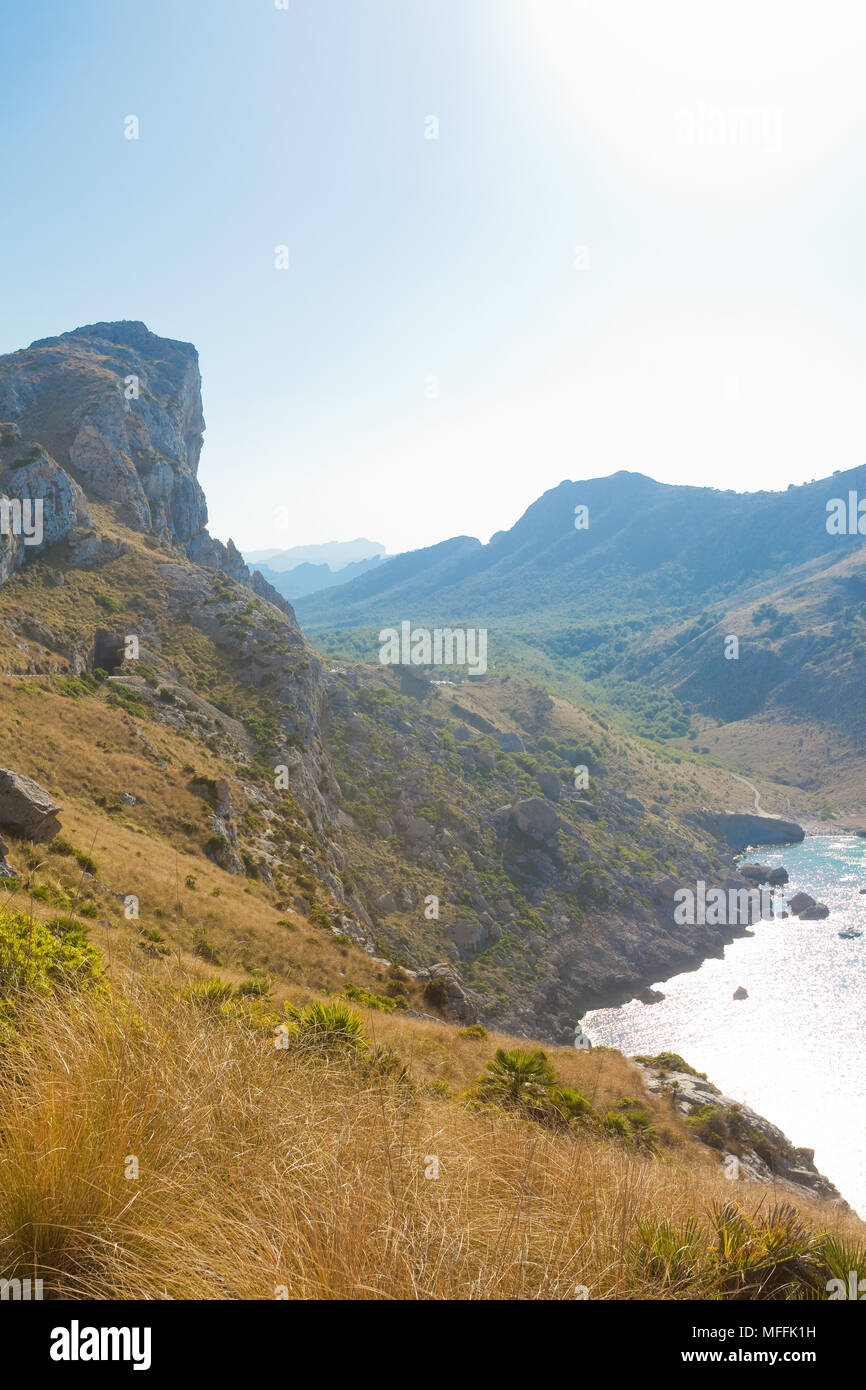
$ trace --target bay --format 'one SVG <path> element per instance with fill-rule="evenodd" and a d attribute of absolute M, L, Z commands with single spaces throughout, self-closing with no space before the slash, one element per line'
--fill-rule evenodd
<path fill-rule="evenodd" d="M 666 997 L 652 1006 L 633 1001 L 615 1009 L 592 1011 L 581 1023 L 593 1043 L 617 1047 L 629 1055 L 675 1051 L 734 1100 L 745 1103 L 783 1130 L 794 1145 L 814 1148 L 817 1168 L 834 1182 L 850 1205 L 866 1218 L 866 893 L 866 841 L 850 835 L 809 835 L 800 845 L 752 847 L 742 860 L 787 868 L 790 882 L 776 894 L 775 919 L 753 924 L 753 935 L 726 946 L 723 960 L 706 960 L 699 969 L 655 984 Z M 785 899 L 802 889 L 832 909 L 826 920 L 805 922 L 777 915 L 786 908 Z M 862 930 L 862 938 L 840 939 L 840 929 Z M 749 998 L 734 1002 L 733 991 L 743 985 Z"/>

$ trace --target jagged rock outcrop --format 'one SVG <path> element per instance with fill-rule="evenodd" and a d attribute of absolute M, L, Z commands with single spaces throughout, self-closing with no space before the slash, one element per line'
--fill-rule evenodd
<path fill-rule="evenodd" d="M 61 827 L 58 818 L 60 809 L 47 792 L 35 782 L 10 769 L 0 769 L 0 827 L 34 843 L 43 843 L 55 838 Z"/>
<path fill-rule="evenodd" d="M 24 434 L 44 445 L 60 465 L 94 498 L 119 503 L 121 520 L 134 529 L 154 531 L 163 537 L 189 541 L 204 529 L 208 516 L 204 496 L 196 477 L 204 429 L 197 352 L 192 345 L 158 337 L 138 321 L 93 324 L 32 343 L 30 347 L 0 358 L 0 417 L 16 421 Z"/>
<path fill-rule="evenodd" d="M 160 337 L 136 320 L 94 323 L 32 344 L 28 348 L 0 357 L 0 420 L 9 421 L 0 430 L 16 460 L 32 453 L 24 472 L 16 462 L 15 487 L 45 498 L 46 534 L 44 549 L 90 523 L 85 497 L 115 504 L 119 520 L 133 530 L 152 532 L 168 544 L 180 545 L 191 560 L 225 572 L 288 612 L 286 601 L 260 576 L 254 579 L 233 543 L 224 544 L 207 533 L 207 505 L 197 474 L 204 429 L 198 354 L 193 344 Z M 23 562 L 18 545 L 13 559 L 5 558 L 0 537 L 0 582 Z M 8 488 L 10 468 L 0 453 L 0 493 Z M 98 541 L 89 558 L 97 563 L 102 557 Z"/>
<path fill-rule="evenodd" d="M 409 976 L 429 985 L 435 981 L 440 981 L 443 995 L 443 1006 L 452 1020 L 462 1024 L 470 1024 L 476 1022 L 478 1017 L 478 1000 L 474 993 L 466 988 L 458 971 L 451 964 L 440 962 L 429 967 L 416 971 L 406 970 Z"/>
<path fill-rule="evenodd" d="M 638 1063 L 649 1091 L 656 1094 L 667 1093 L 672 1097 L 680 1113 L 687 1117 L 699 1112 L 701 1122 L 695 1130 L 696 1136 L 716 1148 L 725 1160 L 727 1174 L 749 1181 L 780 1186 L 800 1195 L 806 1195 L 846 1206 L 836 1187 L 814 1167 L 814 1150 L 794 1147 L 781 1130 L 753 1110 L 723 1094 L 703 1076 Z"/>
<path fill-rule="evenodd" d="M 22 437 L 20 428 L 12 422 L 2 422 L 0 426 L 0 584 L 21 567 L 27 558 L 34 558 L 81 528 L 89 528 L 91 523 L 85 496 L 80 487 L 57 464 L 40 444 Z M 35 504 L 42 504 L 37 512 Z"/>

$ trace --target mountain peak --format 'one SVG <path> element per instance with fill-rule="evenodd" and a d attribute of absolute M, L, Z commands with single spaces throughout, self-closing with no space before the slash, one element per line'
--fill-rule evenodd
<path fill-rule="evenodd" d="M 81 326 L 58 335 L 36 340 L 30 344 L 30 350 L 51 347 L 80 340 L 105 343 L 134 349 L 148 356 L 163 356 L 166 349 L 197 361 L 197 352 L 193 344 L 160 336 L 151 331 L 143 321 L 135 320 L 103 321 Z"/>

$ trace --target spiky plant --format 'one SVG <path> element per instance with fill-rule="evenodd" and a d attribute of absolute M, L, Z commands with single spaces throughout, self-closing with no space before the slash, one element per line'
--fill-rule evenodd
<path fill-rule="evenodd" d="M 557 1081 L 556 1074 L 544 1051 L 540 1049 L 532 1051 L 498 1049 L 493 1059 L 487 1063 L 487 1071 L 476 1084 L 476 1091 L 480 1099 L 513 1109 L 534 1110 L 551 1103 L 553 1089 Z"/>
<path fill-rule="evenodd" d="M 721 1296 L 739 1300 L 782 1300 L 802 1297 L 805 1291 L 816 1287 L 821 1271 L 821 1238 L 807 1231 L 796 1209 L 788 1203 L 777 1204 L 766 1216 L 754 1221 L 732 1201 L 712 1209 L 711 1218 L 716 1236 L 714 1259 Z"/>
<path fill-rule="evenodd" d="M 679 1292 L 694 1298 L 696 1286 L 709 1281 L 709 1244 L 706 1230 L 696 1218 L 690 1217 L 678 1226 L 665 1219 L 647 1221 L 638 1219 L 636 1235 L 630 1243 L 628 1251 L 630 1266 L 642 1283 L 650 1283 L 659 1289 L 675 1295 Z"/>
<path fill-rule="evenodd" d="M 210 1010 L 216 1010 L 221 1008 L 229 1002 L 232 994 L 232 987 L 230 983 L 216 979 L 212 979 L 191 985 L 187 992 L 190 999 L 203 1008 Z"/>
<path fill-rule="evenodd" d="M 314 1001 L 300 1009 L 287 1004 L 285 1011 L 286 1016 L 292 1023 L 292 1035 L 296 1041 L 314 1051 L 323 1053 L 356 1052 L 366 1049 L 367 1043 L 360 1016 L 341 1002 Z"/>

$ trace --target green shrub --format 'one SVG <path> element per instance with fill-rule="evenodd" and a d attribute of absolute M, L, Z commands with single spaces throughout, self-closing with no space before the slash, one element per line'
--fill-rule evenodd
<path fill-rule="evenodd" d="M 196 955 L 212 964 L 220 966 L 224 965 L 225 961 L 222 953 L 219 949 L 209 942 L 203 929 L 197 929 L 194 938 L 193 949 Z"/>
<path fill-rule="evenodd" d="M 604 1129 L 613 1137 L 628 1139 L 632 1137 L 628 1119 L 623 1115 L 614 1111 L 608 1111 L 605 1115 L 602 1122 Z"/>
<path fill-rule="evenodd" d="M 514 1109 L 535 1110 L 551 1101 L 551 1094 L 556 1083 L 556 1074 L 544 1051 L 540 1049 L 531 1051 L 498 1049 L 493 1059 L 487 1063 L 487 1072 L 476 1082 L 476 1093 L 480 1099 Z"/>
<path fill-rule="evenodd" d="M 557 1086 L 552 1093 L 552 1102 L 566 1120 L 589 1118 L 593 1117 L 595 1113 L 590 1101 L 582 1094 L 568 1087 Z"/>
<path fill-rule="evenodd" d="M 230 983 L 214 979 L 191 985 L 187 992 L 187 997 L 200 1006 L 206 1009 L 215 1011 L 228 1003 L 232 994 L 232 987 Z"/>
<path fill-rule="evenodd" d="M 26 988 L 47 994 L 55 986 L 94 987 L 102 977 L 100 953 L 88 942 L 84 926 L 70 918 L 55 918 L 52 925 L 0 909 L 0 995 L 7 996 Z"/>
<path fill-rule="evenodd" d="M 423 992 L 424 1000 L 442 1013 L 448 1008 L 448 992 L 446 982 L 439 977 L 435 977 L 426 983 Z"/>
<path fill-rule="evenodd" d="M 823 1239 L 806 1230 L 796 1209 L 788 1203 L 777 1205 L 765 1216 L 753 1220 L 732 1201 L 713 1209 L 711 1219 L 716 1239 L 712 1257 L 720 1295 L 725 1298 L 755 1300 L 787 1300 L 823 1288 L 826 1268 L 822 1258 Z"/>
<path fill-rule="evenodd" d="M 486 1028 L 482 1025 L 478 1024 L 473 1024 L 463 1029 L 459 1030 L 457 1036 L 461 1038 L 486 1039 L 488 1035 Z"/>
<path fill-rule="evenodd" d="M 384 1080 L 406 1087 L 413 1092 L 417 1088 L 411 1076 L 407 1065 L 395 1050 L 386 1045 L 377 1045 L 359 1053 L 363 1060 L 363 1072 L 369 1079 Z"/>
<path fill-rule="evenodd" d="M 662 1052 L 654 1056 L 642 1055 L 635 1056 L 634 1061 L 658 1070 L 680 1072 L 705 1080 L 707 1079 L 706 1074 L 697 1071 L 687 1063 L 677 1054 L 670 1052 Z"/>
<path fill-rule="evenodd" d="M 113 685 L 108 694 L 107 701 L 110 705 L 121 709 L 135 718 L 142 719 L 146 718 L 148 713 L 146 706 L 130 691 L 124 687 Z"/>
<path fill-rule="evenodd" d="M 89 855 L 79 850 L 62 837 L 56 837 L 47 847 L 49 852 L 58 854 L 64 857 L 72 857 L 84 871 L 96 877 L 98 872 L 96 863 Z"/>
<path fill-rule="evenodd" d="M 392 1012 L 397 1006 L 395 1000 L 391 997 L 377 995 L 363 988 L 348 984 L 343 991 L 344 995 L 354 1002 L 384 1012 Z"/>
<path fill-rule="evenodd" d="M 711 1282 L 709 1235 L 695 1218 L 690 1217 L 683 1224 L 676 1226 L 666 1219 L 648 1221 L 638 1220 L 636 1224 L 636 1234 L 628 1246 L 628 1263 L 643 1282 L 649 1282 L 658 1288 L 675 1294 L 687 1292 L 696 1297 L 696 1289 Z"/>
<path fill-rule="evenodd" d="M 330 930 L 332 926 L 331 919 L 319 903 L 314 901 L 311 906 L 309 915 L 310 920 L 319 926 Z"/>
<path fill-rule="evenodd" d="M 315 1001 L 300 1009 L 288 1003 L 284 1009 L 285 1016 L 292 1024 L 292 1034 L 296 1040 L 314 1051 L 325 1053 L 358 1052 L 366 1049 L 368 1045 L 360 1016 L 343 1003 Z"/>
<path fill-rule="evenodd" d="M 270 980 L 259 978 L 252 978 L 239 984 L 234 992 L 237 997 L 254 997 L 259 998 L 266 997 L 270 992 L 272 986 Z"/>

